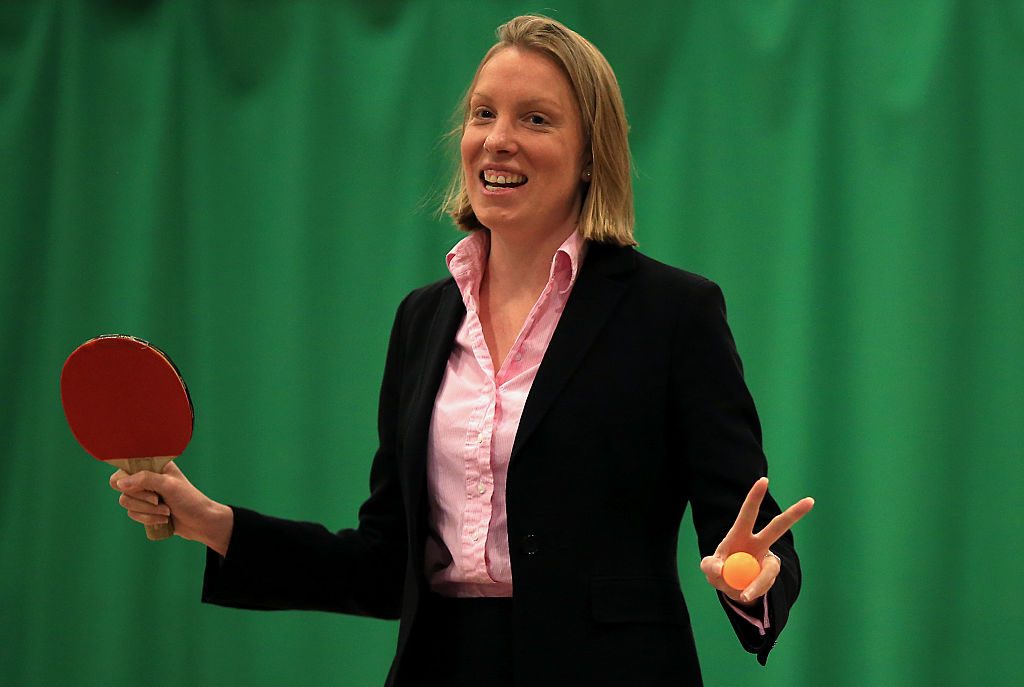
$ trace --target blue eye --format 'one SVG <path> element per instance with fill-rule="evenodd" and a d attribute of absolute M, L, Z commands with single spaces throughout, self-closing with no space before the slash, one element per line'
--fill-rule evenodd
<path fill-rule="evenodd" d="M 539 125 L 543 125 L 547 123 L 546 118 L 540 115 L 534 114 L 535 115 L 530 115 L 529 119 L 532 124 Z"/>

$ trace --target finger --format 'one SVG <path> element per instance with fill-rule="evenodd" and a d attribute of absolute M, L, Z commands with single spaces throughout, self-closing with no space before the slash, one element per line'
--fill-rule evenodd
<path fill-rule="evenodd" d="M 724 579 L 720 578 L 716 580 L 708 578 L 708 583 L 717 591 L 734 602 L 741 603 L 739 590 L 734 589 L 724 582 Z"/>
<path fill-rule="evenodd" d="M 157 525 L 169 523 L 169 517 L 161 515 L 157 515 L 146 513 L 142 513 L 135 511 L 128 511 L 128 515 L 132 520 L 147 525 Z"/>
<path fill-rule="evenodd" d="M 754 484 L 749 491 L 741 507 L 738 515 L 732 529 L 735 531 L 745 533 L 752 533 L 761 504 L 768 487 L 768 479 L 765 477 L 761 477 Z"/>
<path fill-rule="evenodd" d="M 148 491 L 153 492 L 159 495 L 163 493 L 169 480 L 167 476 L 149 471 L 141 471 L 123 478 L 116 483 L 118 488 L 122 491 L 128 493 L 136 494 L 143 491 Z"/>
<path fill-rule="evenodd" d="M 720 586 L 713 585 L 717 591 L 727 598 L 736 603 L 743 605 L 745 604 L 740 597 L 740 592 L 724 584 Z"/>
<path fill-rule="evenodd" d="M 144 500 L 132 495 L 122 494 L 119 500 L 119 504 L 127 510 L 142 513 L 165 515 L 170 515 L 170 511 L 169 507 L 161 503 L 156 496 L 149 491 L 144 493 L 151 495 Z"/>
<path fill-rule="evenodd" d="M 109 483 L 112 489 L 119 491 L 121 491 L 117 483 L 122 479 L 126 478 L 129 475 L 123 470 L 119 469 L 114 473 L 113 473 L 109 479 Z"/>
<path fill-rule="evenodd" d="M 722 561 L 714 556 L 708 556 L 701 560 L 701 569 L 704 574 L 709 585 L 733 600 L 737 602 L 739 595 L 739 591 L 731 588 L 724 580 L 721 575 Z"/>
<path fill-rule="evenodd" d="M 761 563 L 761 571 L 758 575 L 741 593 L 739 599 L 743 603 L 748 604 L 759 598 L 767 593 L 773 585 L 780 571 L 781 567 L 778 558 L 768 553 L 763 559 Z"/>
<path fill-rule="evenodd" d="M 709 583 L 712 578 L 721 578 L 721 572 L 723 565 L 723 561 L 719 558 L 715 556 L 708 556 L 702 559 L 700 566 L 702 573 L 709 578 Z"/>
<path fill-rule="evenodd" d="M 785 511 L 774 518 L 755 536 L 765 547 L 770 547 L 797 522 L 814 507 L 814 498 L 806 497 L 791 506 Z"/>

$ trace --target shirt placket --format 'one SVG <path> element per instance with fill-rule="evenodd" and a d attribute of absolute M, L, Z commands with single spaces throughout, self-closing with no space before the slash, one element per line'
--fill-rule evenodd
<path fill-rule="evenodd" d="M 553 286 L 553 280 L 549 280 L 544 290 L 529 313 L 515 342 L 509 353 L 507 364 L 503 364 L 496 376 L 496 387 L 499 392 L 503 384 L 518 373 L 523 367 L 522 363 L 528 352 L 528 344 L 538 316 L 542 313 L 551 294 Z M 500 392 L 498 400 L 500 404 Z"/>
<path fill-rule="evenodd" d="M 474 356 L 483 373 L 484 380 L 479 397 L 481 402 L 474 410 L 468 426 L 464 444 L 465 492 L 466 499 L 461 536 L 462 569 L 471 580 L 479 582 L 492 582 L 486 568 L 486 545 L 492 506 L 491 498 L 494 482 L 490 458 L 497 393 L 493 370 L 477 313 L 474 307 L 467 312 L 470 339 Z"/>

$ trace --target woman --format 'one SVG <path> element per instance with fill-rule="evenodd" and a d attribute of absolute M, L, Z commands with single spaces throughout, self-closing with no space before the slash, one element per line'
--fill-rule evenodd
<path fill-rule="evenodd" d="M 525 15 L 498 28 L 499 42 L 484 56 L 465 98 L 460 167 L 444 207 L 469 235 L 447 255 L 452 278 L 415 290 L 400 304 L 391 336 L 380 400 L 379 445 L 371 472 L 371 494 L 360 510 L 358 528 L 333 533 L 318 525 L 280 520 L 214 502 L 193 487 L 172 463 L 163 475 L 114 473 L 111 480 L 131 518 L 147 524 L 174 518 L 178 534 L 209 546 L 203 599 L 216 604 L 253 609 L 315 609 L 402 619 L 388 685 L 543 685 L 700 684 L 699 666 L 676 568 L 677 531 L 686 505 L 691 504 L 707 581 L 715 588 L 743 646 L 764 662 L 799 591 L 799 565 L 788 530 L 814 503 L 806 498 L 782 513 L 768 494 L 759 425 L 724 316 L 721 291 L 707 279 L 659 264 L 635 251 L 627 128 L 618 85 L 603 56 L 586 40 L 552 19 Z M 762 561 L 762 574 L 743 591 L 731 590 L 720 577 L 724 557 L 743 549 Z"/>

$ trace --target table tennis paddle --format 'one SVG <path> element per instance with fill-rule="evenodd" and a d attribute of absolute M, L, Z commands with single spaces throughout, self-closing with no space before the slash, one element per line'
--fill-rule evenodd
<path fill-rule="evenodd" d="M 84 449 L 94 457 L 132 474 L 144 470 L 160 473 L 168 462 L 184 451 L 192 436 L 194 413 L 187 387 L 177 369 L 167 355 L 146 341 L 126 335 L 107 335 L 88 340 L 73 351 L 64 364 L 61 376 L 61 394 L 64 411 L 72 432 Z M 149 540 L 165 539 L 173 534 L 173 520 L 166 524 L 145 526 Z"/>

